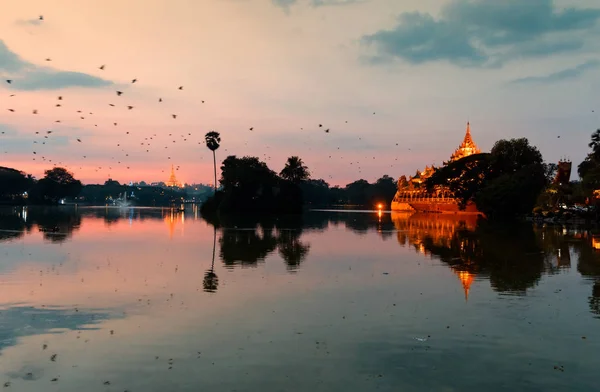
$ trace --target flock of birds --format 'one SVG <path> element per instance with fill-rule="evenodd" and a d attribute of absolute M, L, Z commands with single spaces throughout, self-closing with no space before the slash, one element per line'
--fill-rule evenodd
<path fill-rule="evenodd" d="M 53 105 L 60 114 L 56 114 L 53 127 L 45 131 L 36 131 L 32 141 L 31 159 L 37 163 L 41 162 L 64 167 L 70 170 L 78 168 L 83 169 L 82 165 L 72 165 L 73 162 L 91 161 L 87 168 L 93 165 L 95 172 L 101 172 L 110 178 L 114 173 L 120 177 L 135 164 L 147 159 L 138 160 L 140 154 L 152 154 L 153 159 L 164 159 L 170 164 L 178 153 L 179 146 L 188 144 L 200 145 L 205 143 L 203 132 L 192 132 L 160 134 L 139 133 L 124 129 L 129 126 L 113 120 L 106 123 L 106 113 L 97 116 L 91 111 L 78 107 L 76 98 L 69 100 L 67 96 L 59 95 Z M 71 126 L 66 135 L 61 125 L 73 125 L 73 121 L 83 122 L 86 126 L 77 129 L 111 127 L 123 129 L 110 151 L 114 151 L 108 164 L 95 166 L 85 149 L 74 150 L 72 154 L 59 154 L 46 147 L 59 137 L 66 138 L 76 144 L 88 141 L 81 135 L 73 135 L 74 131 Z M 345 164 L 351 165 L 354 171 L 360 174 L 366 161 L 374 162 L 376 156 L 366 155 L 357 159 L 356 155 L 345 158 L 339 146 L 329 145 L 333 152 L 328 154 L 328 159 L 339 159 Z M 116 109 L 120 107 L 127 111 L 137 109 L 133 104 L 121 102 L 128 95 L 124 89 L 115 90 L 115 101 L 104 102 L 100 104 Z M 271 145 L 263 144 L 262 160 L 271 161 Z M 315 141 L 311 132 L 302 142 L 311 151 Z M 6 84 L 15 91 L 19 89 L 19 80 L 5 79 Z M 318 123 L 318 129 L 329 135 L 331 128 Z M 40 115 L 41 111 L 37 108 L 31 108 L 31 115 Z M 177 113 L 170 113 L 169 117 L 175 121 L 179 118 Z M 7 107 L 8 112 L 19 115 L 14 107 Z M 107 68 L 106 63 L 98 66 L 98 70 L 103 71 Z M 132 78 L 129 85 L 138 84 L 138 78 Z M 157 97 L 156 100 L 159 105 L 164 102 L 163 97 Z M 184 90 L 184 86 L 180 85 L 173 90 L 180 91 Z M 9 99 L 18 99 L 16 94 L 10 94 Z M 362 136 L 355 142 L 364 143 Z M 252 132 L 256 127 L 251 126 L 247 129 Z M 412 151 L 412 149 L 401 146 L 403 150 Z M 52 58 L 47 57 L 44 61 L 51 62 Z M 0 137 L 4 135 L 6 131 L 0 131 Z M 180 169 L 180 165 L 174 165 L 176 170 Z M 42 14 L 38 21 L 44 21 Z M 9 153 L 9 149 L 4 149 L 5 154 Z M 397 164 L 393 162 L 389 167 L 393 167 Z M 228 148 L 223 148 L 224 152 L 228 152 Z M 73 118 L 65 118 L 70 114 Z M 198 154 L 201 161 L 202 154 Z M 321 143 L 322 138 L 316 142 Z M 394 143 L 398 147 L 400 143 Z M 248 145 L 247 140 L 244 145 Z"/>
<path fill-rule="evenodd" d="M 105 112 L 102 116 L 97 116 L 91 111 L 78 107 L 76 98 L 70 99 L 66 96 L 61 95 L 56 97 L 53 107 L 59 112 L 52 113 L 55 118 L 52 128 L 45 131 L 36 131 L 32 141 L 31 160 L 37 163 L 41 162 L 64 167 L 70 170 L 83 168 L 81 164 L 73 166 L 72 162 L 84 160 L 93 161 L 83 149 L 79 149 L 79 155 L 75 148 L 74 153 L 58 157 L 47 146 L 62 136 L 77 144 L 87 142 L 83 135 L 73 135 L 72 126 L 65 135 L 61 126 L 67 124 L 71 125 L 75 122 L 84 123 L 86 127 L 77 128 L 82 129 L 94 127 L 100 129 L 107 126 L 121 128 L 120 137 L 114 141 L 115 153 L 110 159 L 110 163 L 106 165 L 93 166 L 95 171 L 105 173 L 109 177 L 115 173 L 120 176 L 124 170 L 131 169 L 136 162 L 135 155 L 139 153 L 152 154 L 154 159 L 165 159 L 170 163 L 177 154 L 176 146 L 187 143 L 204 144 L 204 133 L 200 134 L 190 132 L 178 134 L 168 133 L 168 138 L 157 133 L 149 134 L 138 134 L 122 128 L 128 127 L 117 121 L 110 121 L 107 125 Z M 129 111 L 136 109 L 134 104 L 119 102 L 128 95 L 124 89 L 115 90 L 115 100 L 101 103 L 115 109 L 120 107 Z M 13 90 L 19 90 L 19 80 L 5 79 L 6 84 Z M 262 158 L 266 161 L 271 160 L 271 146 L 265 144 Z M 327 134 L 331 133 L 331 128 L 318 123 L 318 128 Z M 361 161 L 352 161 L 347 162 L 361 172 Z M 43 112 L 37 108 L 31 108 L 30 115 L 39 115 Z M 18 111 L 13 107 L 8 107 L 8 112 L 19 115 Z M 96 68 L 102 72 L 108 67 L 105 63 Z M 329 155 L 329 159 L 336 158 L 344 159 L 344 155 Z M 170 119 L 178 120 L 178 113 L 170 113 Z M 138 78 L 132 78 L 129 85 L 138 84 Z M 156 97 L 157 103 L 164 103 L 163 97 Z M 8 98 L 17 99 L 17 94 L 12 93 Z M 179 91 L 184 90 L 184 86 L 180 85 L 175 89 Z M 138 144 L 138 149 L 132 149 L 132 143 Z M 249 126 L 248 131 L 255 131 L 255 126 Z M 44 61 L 51 62 L 53 58 L 47 57 Z M 38 20 L 43 22 L 44 16 L 40 15 Z M 375 155 L 363 158 L 376 159 Z M 174 165 L 176 170 L 180 169 L 180 165 Z M 6 131 L 1 131 L 0 136 L 4 135 Z M 362 137 L 358 137 L 358 142 L 362 141 Z M 9 150 L 5 149 L 4 153 L 8 154 Z M 225 153 L 229 150 L 224 148 Z M 306 140 L 304 144 L 309 145 Z M 200 101 L 204 104 L 205 100 Z"/>

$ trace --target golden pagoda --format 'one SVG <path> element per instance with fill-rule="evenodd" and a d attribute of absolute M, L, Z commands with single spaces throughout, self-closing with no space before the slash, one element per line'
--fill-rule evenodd
<path fill-rule="evenodd" d="M 481 150 L 477 146 L 473 140 L 471 135 L 470 128 L 470 124 L 471 123 L 467 122 L 466 134 L 462 143 L 458 148 L 452 155 L 449 162 L 453 162 L 462 158 L 475 154 L 481 153 Z"/>
<path fill-rule="evenodd" d="M 178 181 L 175 174 L 174 166 L 172 164 L 171 173 L 169 179 L 166 183 L 166 186 L 171 187 L 180 187 L 181 185 Z"/>

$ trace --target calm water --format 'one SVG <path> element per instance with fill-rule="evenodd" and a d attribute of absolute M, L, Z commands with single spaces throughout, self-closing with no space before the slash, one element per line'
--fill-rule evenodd
<path fill-rule="evenodd" d="M 261 221 L 223 221 L 214 226 L 201 219 L 193 208 L 181 214 L 159 209 L 0 209 L 0 383 L 15 391 L 404 391 L 597 391 L 600 360 L 600 254 L 590 233 L 567 228 L 493 227 L 471 220 L 440 216 L 314 211 L 300 218 L 281 218 Z"/>

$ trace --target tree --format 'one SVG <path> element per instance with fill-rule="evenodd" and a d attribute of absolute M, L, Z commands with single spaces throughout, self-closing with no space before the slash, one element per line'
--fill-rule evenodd
<path fill-rule="evenodd" d="M 426 182 L 426 185 L 429 191 L 433 191 L 437 187 L 447 187 L 458 202 L 459 208 L 464 209 L 469 202 L 474 202 L 475 196 L 479 190 L 485 186 L 485 182 L 489 179 L 491 155 L 486 152 L 481 154 L 474 154 L 450 163 L 436 170 Z"/>
<path fill-rule="evenodd" d="M 35 182 L 31 176 L 17 170 L 3 167 L 0 167 L 0 199 L 5 198 L 9 199 L 22 198 L 23 193 L 30 189 Z"/>
<path fill-rule="evenodd" d="M 366 205 L 368 196 L 367 193 L 370 185 L 369 182 L 363 179 L 361 179 L 346 185 L 345 189 L 347 197 L 347 203 L 354 205 Z"/>
<path fill-rule="evenodd" d="M 589 196 L 593 190 L 600 188 L 600 128 L 591 135 L 591 140 L 588 145 L 592 150 L 587 156 L 584 161 L 581 162 L 578 167 L 578 174 L 582 180 L 582 184 Z"/>
<path fill-rule="evenodd" d="M 221 177 L 220 182 L 223 188 L 223 198 L 218 207 L 221 212 L 266 212 L 276 209 L 275 196 L 280 180 L 275 172 L 268 168 L 267 164 L 254 157 L 246 157 L 238 158 L 235 156 L 228 156 L 223 162 L 221 168 Z"/>
<path fill-rule="evenodd" d="M 297 184 L 307 180 L 310 178 L 310 173 L 307 167 L 302 160 L 297 156 L 292 156 L 288 158 L 284 168 L 281 170 L 280 175 L 283 179 L 290 181 Z"/>
<path fill-rule="evenodd" d="M 120 187 L 121 185 L 118 181 L 110 179 L 109 178 L 106 182 L 105 180 L 104 186 L 109 187 Z"/>
<path fill-rule="evenodd" d="M 492 158 L 492 170 L 499 174 L 513 173 L 528 165 L 535 164 L 543 164 L 543 159 L 541 153 L 535 146 L 531 146 L 526 138 L 518 138 L 520 139 L 500 140 L 495 143 L 490 153 Z"/>
<path fill-rule="evenodd" d="M 213 155 L 214 169 L 214 183 L 215 193 L 217 190 L 217 186 L 216 163 L 216 151 L 220 146 L 221 139 L 219 133 L 214 131 L 210 131 L 205 136 L 205 140 L 207 148 L 212 151 Z"/>
<path fill-rule="evenodd" d="M 33 199 L 42 202 L 46 202 L 55 203 L 64 198 L 73 197 L 78 196 L 82 189 L 82 183 L 74 178 L 72 173 L 63 168 L 57 167 L 46 171 L 45 172 L 45 177 L 38 181 L 36 185 L 32 188 L 31 195 Z"/>
<path fill-rule="evenodd" d="M 385 175 L 380 178 L 374 183 L 370 185 L 367 191 L 369 205 L 372 206 L 376 203 L 379 204 L 385 203 L 386 204 L 391 202 L 397 190 L 398 186 L 396 180 L 392 177 L 388 175 Z"/>
<path fill-rule="evenodd" d="M 600 158 L 600 129 L 597 129 L 591 136 L 591 140 L 588 146 L 592 149 L 592 153 L 596 159 Z"/>

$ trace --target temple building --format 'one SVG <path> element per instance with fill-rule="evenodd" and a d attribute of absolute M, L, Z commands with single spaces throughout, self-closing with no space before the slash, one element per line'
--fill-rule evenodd
<path fill-rule="evenodd" d="M 175 173 L 174 167 L 172 164 L 171 173 L 169 179 L 165 184 L 166 186 L 171 187 L 181 187 L 181 183 L 177 180 Z"/>
<path fill-rule="evenodd" d="M 429 192 L 424 188 L 424 183 L 437 169 L 433 166 L 428 166 L 422 171 L 417 171 L 415 175 L 409 177 L 401 176 L 398 182 L 398 189 L 391 205 L 391 210 L 402 211 L 445 212 L 455 213 L 460 212 L 475 213 L 479 213 L 473 204 L 468 205 L 464 211 L 460 211 L 449 189 L 439 188 L 433 192 Z M 444 165 L 453 162 L 471 155 L 481 153 L 481 151 L 473 140 L 470 127 L 470 123 L 468 121 L 465 135 L 463 141 L 453 153 L 450 158 Z"/>

